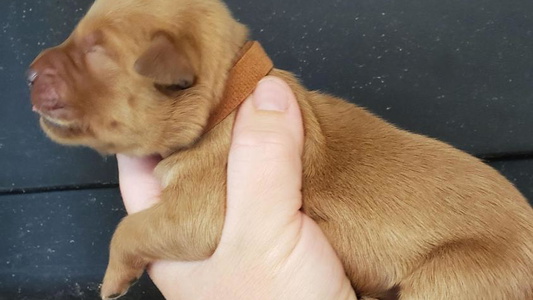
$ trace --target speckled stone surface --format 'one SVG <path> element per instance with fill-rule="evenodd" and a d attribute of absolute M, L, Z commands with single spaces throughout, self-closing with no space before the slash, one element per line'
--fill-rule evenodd
<path fill-rule="evenodd" d="M 0 249 L 0 300 L 45 300 L 98 299 L 99 288 L 107 263 L 109 242 L 116 226 L 125 213 L 118 190 L 112 189 L 48 193 L 27 195 L 0 196 L 0 236 L 2 236 L 2 245 Z M 163 299 L 155 287 L 146 276 L 132 289 L 126 300 L 151 299 Z"/>
<path fill-rule="evenodd" d="M 295 72 L 306 86 L 343 97 L 370 110 L 401 127 L 441 139 L 478 156 L 515 157 L 488 162 L 511 180 L 529 199 L 533 199 L 533 137 L 529 131 L 533 126 L 533 4 L 531 0 L 448 0 L 357 0 L 268 0 L 264 1 L 228 0 L 228 4 L 237 18 L 250 26 L 254 38 L 262 42 L 278 67 Z M 98 286 L 106 266 L 110 236 L 124 213 L 117 189 L 90 189 L 115 184 L 117 173 L 114 159 L 102 157 L 88 149 L 63 147 L 50 142 L 42 133 L 32 112 L 24 74 L 27 66 L 42 49 L 60 43 L 70 32 L 92 2 L 88 0 L 0 0 L 0 166 L 0 235 L 3 241 L 0 247 L 0 300 L 97 299 Z M 154 300 L 163 299 L 145 277 L 125 299 Z M 52 192 L 34 192 L 60 189 L 82 189 L 78 191 Z M 12 194 L 27 191 L 33 194 Z"/>
<path fill-rule="evenodd" d="M 528 151 L 533 150 L 533 140 L 529 132 L 533 121 L 529 116 L 533 108 L 533 2 L 528 0 L 498 1 L 476 0 L 471 1 L 407 0 L 402 1 L 380 0 L 346 1 L 299 0 L 287 1 L 254 1 L 228 0 L 236 16 L 251 27 L 256 38 L 263 42 L 279 67 L 293 71 L 300 76 L 307 86 L 338 95 L 367 108 L 401 127 L 441 139 L 469 152 L 479 154 Z"/>

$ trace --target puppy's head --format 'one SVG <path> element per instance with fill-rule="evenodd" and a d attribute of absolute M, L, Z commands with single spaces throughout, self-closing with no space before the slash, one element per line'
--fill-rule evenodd
<path fill-rule="evenodd" d="M 37 57 L 30 67 L 28 75 L 31 86 L 31 97 L 34 110 L 41 115 L 40 124 L 48 136 L 60 143 L 74 145 L 86 145 L 104 153 L 126 153 L 134 155 L 165 154 L 191 145 L 202 135 L 209 116 L 217 106 L 223 93 L 226 77 L 240 48 L 248 37 L 246 28 L 233 19 L 224 4 L 215 0 L 97 0 L 67 40 L 59 46 L 46 50 Z"/>

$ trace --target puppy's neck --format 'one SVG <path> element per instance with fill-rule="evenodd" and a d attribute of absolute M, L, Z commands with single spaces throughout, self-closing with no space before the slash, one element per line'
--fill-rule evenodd
<path fill-rule="evenodd" d="M 260 80 L 270 73 L 273 68 L 273 63 L 259 43 L 255 41 L 249 41 L 243 47 L 235 64 L 230 71 L 227 79 L 224 93 L 219 105 L 211 115 L 205 129 L 205 133 L 210 131 L 239 107 L 242 102 L 251 94 Z"/>
<path fill-rule="evenodd" d="M 217 105 L 208 116 L 207 122 L 203 130 L 199 132 L 198 138 L 191 146 L 178 148 L 172 147 L 166 147 L 157 153 L 160 157 L 165 158 L 188 149 L 195 148 L 214 131 L 215 127 L 223 127 L 223 124 L 226 119 L 232 119 L 230 123 L 233 124 L 234 113 L 246 98 L 252 94 L 258 82 L 273 70 L 273 63 L 260 44 L 255 41 L 248 41 L 239 50 L 234 57 L 232 65 L 224 79 L 224 84 L 220 89 L 216 88 L 214 89 L 222 91 Z"/>

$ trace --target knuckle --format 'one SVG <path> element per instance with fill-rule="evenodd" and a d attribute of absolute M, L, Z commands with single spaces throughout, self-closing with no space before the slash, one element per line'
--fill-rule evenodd
<path fill-rule="evenodd" d="M 291 146 L 292 141 L 286 132 L 285 133 L 280 131 L 269 129 L 265 129 L 245 128 L 234 137 L 233 146 L 237 147 L 262 148 L 272 148 L 272 150 L 282 150 Z"/>

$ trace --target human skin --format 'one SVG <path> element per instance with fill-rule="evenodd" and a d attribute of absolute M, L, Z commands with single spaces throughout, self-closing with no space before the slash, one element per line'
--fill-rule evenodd
<path fill-rule="evenodd" d="M 323 233 L 316 223 L 300 211 L 302 205 L 301 186 L 303 136 L 302 119 L 296 99 L 286 83 L 276 77 L 268 77 L 259 83 L 254 93 L 243 103 L 237 115 L 228 163 L 227 206 L 225 223 L 220 243 L 214 254 L 206 260 L 195 262 L 181 262 L 159 261 L 148 267 L 149 274 L 166 299 L 357 299 L 339 259 Z M 134 158 L 117 154 L 121 191 L 127 211 L 131 214 L 148 208 L 159 201 L 160 186 L 152 171 L 160 160 L 156 157 Z"/>

